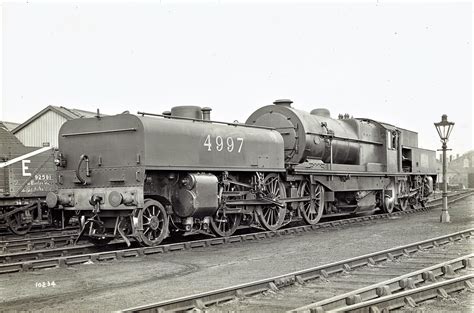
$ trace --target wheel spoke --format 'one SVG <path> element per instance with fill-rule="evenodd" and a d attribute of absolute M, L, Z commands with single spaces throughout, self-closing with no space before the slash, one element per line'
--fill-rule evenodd
<path fill-rule="evenodd" d="M 278 187 L 275 181 L 272 183 L 272 195 L 275 196 L 277 195 Z"/>
<path fill-rule="evenodd" d="M 304 204 L 305 209 L 306 210 L 304 211 L 309 213 L 311 210 L 311 206 L 309 202 Z"/>
<path fill-rule="evenodd" d="M 151 215 L 152 216 L 150 211 L 148 206 L 145 210 L 143 215 L 146 216 L 150 217 L 151 219 Z"/>
<path fill-rule="evenodd" d="M 271 213 L 272 212 L 268 209 L 265 209 L 265 213 L 264 214 L 265 220 L 267 220 L 268 222 L 269 217 Z"/>

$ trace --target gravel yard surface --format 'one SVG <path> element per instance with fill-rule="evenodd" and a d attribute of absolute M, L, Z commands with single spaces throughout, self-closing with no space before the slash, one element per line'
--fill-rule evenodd
<path fill-rule="evenodd" d="M 440 209 L 435 209 L 425 213 L 406 216 L 389 220 L 371 221 L 336 229 L 325 229 L 297 235 L 292 235 L 258 241 L 182 251 L 139 258 L 93 264 L 86 264 L 65 268 L 50 269 L 30 272 L 0 275 L 0 310 L 75 311 L 112 311 L 225 287 L 337 261 L 376 251 L 448 234 L 474 227 L 474 196 L 450 205 L 451 224 L 439 224 Z M 472 303 L 472 296 L 468 294 L 468 303 Z M 54 282 L 55 286 L 47 286 L 49 282 Z"/>
<path fill-rule="evenodd" d="M 420 304 L 414 308 L 405 308 L 399 311 L 401 313 L 435 313 L 456 312 L 469 313 L 474 311 L 474 296 L 472 292 L 467 290 L 456 294 L 451 295 L 445 299 L 430 300 Z"/>

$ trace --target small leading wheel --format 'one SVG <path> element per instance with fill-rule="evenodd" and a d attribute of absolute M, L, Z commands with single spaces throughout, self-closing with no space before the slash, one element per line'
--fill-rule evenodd
<path fill-rule="evenodd" d="M 240 224 L 241 218 L 241 214 L 230 214 L 225 212 L 225 201 L 221 201 L 221 204 L 214 216 L 212 217 L 210 222 L 212 231 L 218 236 L 223 237 L 228 237 L 232 235 L 236 230 Z M 225 185 L 223 190 L 224 192 L 235 191 L 239 191 L 241 190 L 240 186 L 233 184 Z M 225 200 L 237 200 L 242 197 L 236 196 L 232 196 L 230 197 L 226 197 Z M 228 177 L 233 181 L 237 181 L 234 177 L 230 176 Z"/>
<path fill-rule="evenodd" d="M 314 187 L 314 197 L 309 201 L 299 202 L 299 208 L 300 212 L 305 222 L 310 225 L 313 225 L 319 222 L 323 213 L 324 207 L 324 189 L 322 185 L 318 184 Z M 298 189 L 298 197 L 311 197 L 311 184 L 307 180 L 303 180 L 300 185 Z"/>
<path fill-rule="evenodd" d="M 408 198 L 408 203 L 409 205 L 412 209 L 416 209 L 418 207 L 419 203 L 418 198 L 417 199 L 418 195 L 417 193 L 416 195 Z"/>
<path fill-rule="evenodd" d="M 164 207 L 158 201 L 149 199 L 150 200 L 146 200 L 143 208 L 139 209 L 138 216 L 138 225 L 137 238 L 140 242 L 142 244 L 146 246 L 155 246 L 161 243 L 162 240 L 167 236 L 169 223 L 168 216 Z"/>
<path fill-rule="evenodd" d="M 395 204 L 394 197 L 384 192 L 383 195 L 383 201 L 382 208 L 384 213 L 388 213 L 389 214 L 393 212 L 394 206 Z"/>
<path fill-rule="evenodd" d="M 406 210 L 408 207 L 408 198 L 404 197 L 406 198 L 399 198 L 398 201 L 398 209 L 401 211 L 406 211 Z"/>
<path fill-rule="evenodd" d="M 5 218 L 9 229 L 15 234 L 18 235 L 23 235 L 27 234 L 30 230 L 32 226 L 32 217 L 29 210 L 25 210 L 27 211 L 23 211 L 17 212 Z M 15 209 L 14 207 L 11 209 Z"/>
<path fill-rule="evenodd" d="M 273 204 L 269 204 L 267 205 L 259 206 L 257 209 L 257 214 L 259 218 L 261 225 L 268 230 L 274 231 L 281 227 L 283 223 L 285 217 L 286 211 L 286 205 L 280 206 Z M 284 184 L 281 181 L 278 174 L 270 173 L 272 174 L 267 175 L 264 180 L 265 194 L 264 198 L 274 201 L 278 201 L 282 198 L 286 198 L 286 192 Z"/>
<path fill-rule="evenodd" d="M 222 209 L 218 209 L 218 210 L 211 220 L 210 224 L 213 232 L 217 235 L 221 237 L 228 237 L 232 235 L 236 230 L 240 224 L 241 218 L 241 214 L 224 214 L 224 211 Z"/>
<path fill-rule="evenodd" d="M 406 181 L 400 181 L 398 184 L 398 196 L 402 196 L 401 197 L 397 197 L 397 208 L 401 211 L 405 211 L 408 207 L 409 201 L 407 195 L 408 190 Z"/>

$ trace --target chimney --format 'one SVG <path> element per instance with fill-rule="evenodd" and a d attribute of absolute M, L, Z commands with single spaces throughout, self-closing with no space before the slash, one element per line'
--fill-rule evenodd
<path fill-rule="evenodd" d="M 291 107 L 291 105 L 293 102 L 292 100 L 286 99 L 278 99 L 280 100 L 275 100 L 273 103 L 273 104 L 287 107 Z"/>
<path fill-rule="evenodd" d="M 210 113 L 212 110 L 210 107 L 204 107 L 201 109 L 202 113 L 203 120 L 208 121 L 210 121 L 211 120 Z"/>

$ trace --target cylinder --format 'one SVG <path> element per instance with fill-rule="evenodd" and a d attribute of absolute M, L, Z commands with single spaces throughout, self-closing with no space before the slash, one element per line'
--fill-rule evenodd
<path fill-rule="evenodd" d="M 174 212 L 181 217 L 190 217 L 188 216 L 198 217 L 213 216 L 218 206 L 217 197 L 218 199 L 218 180 L 216 176 L 211 174 L 190 173 L 181 179 L 179 184 L 175 186 L 171 201 Z"/>

